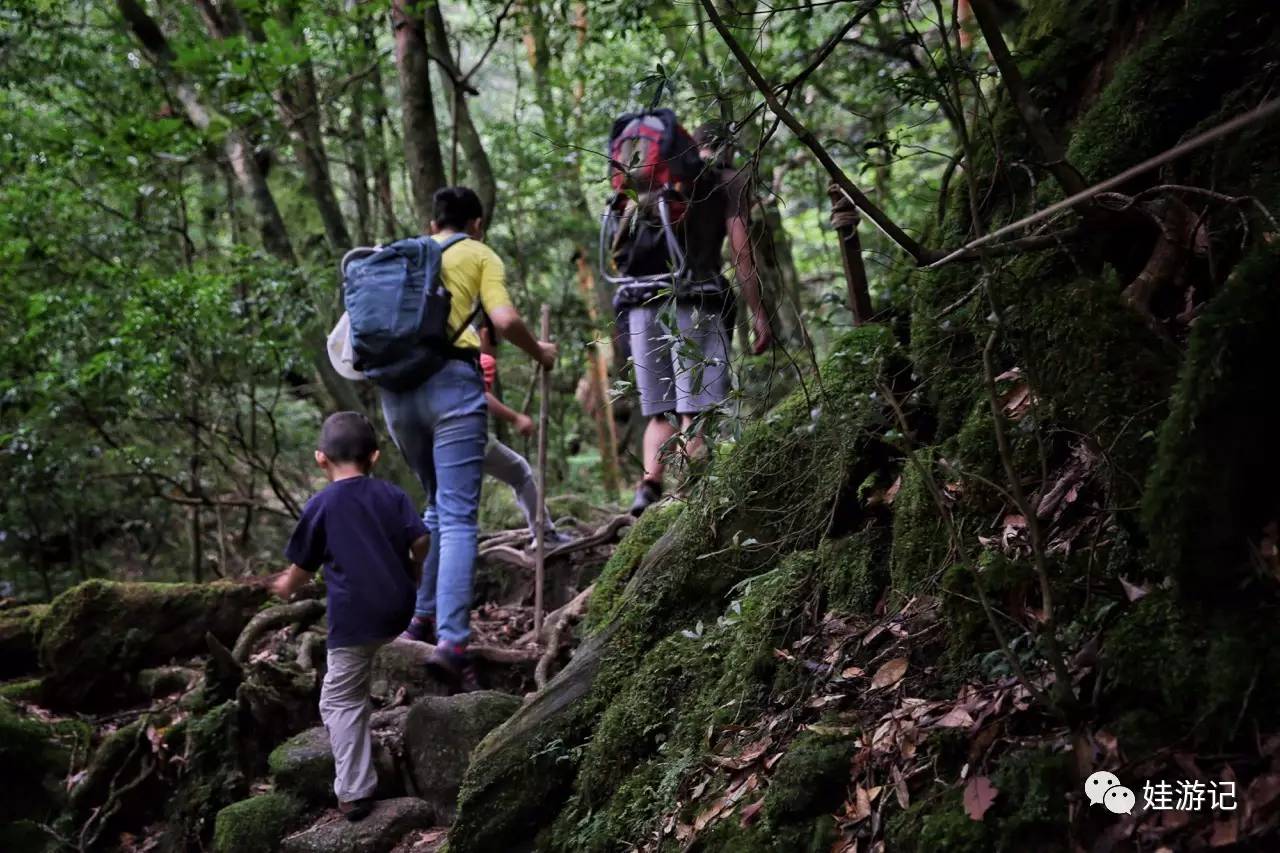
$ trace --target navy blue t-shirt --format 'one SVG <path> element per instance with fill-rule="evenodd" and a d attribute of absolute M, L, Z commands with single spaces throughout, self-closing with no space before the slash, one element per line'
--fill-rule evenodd
<path fill-rule="evenodd" d="M 408 496 L 395 485 L 367 476 L 334 481 L 309 500 L 284 552 L 287 560 L 312 573 L 324 565 L 328 604 L 328 647 L 333 648 L 367 644 L 393 638 L 408 625 L 414 611 L 415 587 L 410 572 L 409 549 L 427 530 Z"/>

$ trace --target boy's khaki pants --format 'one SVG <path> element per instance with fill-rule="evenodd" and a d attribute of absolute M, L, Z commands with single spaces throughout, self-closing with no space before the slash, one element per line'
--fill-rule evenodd
<path fill-rule="evenodd" d="M 319 706 L 321 718 L 328 732 L 335 763 L 334 790 L 339 802 L 348 802 L 373 796 L 377 783 L 370 730 L 371 703 L 370 698 L 371 669 L 376 652 L 386 641 L 364 645 L 329 649 L 327 653 L 328 670 L 323 682 Z"/>

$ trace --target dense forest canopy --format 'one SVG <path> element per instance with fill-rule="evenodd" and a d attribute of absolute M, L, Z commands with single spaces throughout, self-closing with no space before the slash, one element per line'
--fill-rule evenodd
<path fill-rule="evenodd" d="M 336 260 L 348 248 L 412 234 L 422 226 L 421 193 L 442 182 L 469 182 L 494 202 L 489 239 L 507 261 L 512 292 L 528 317 L 550 301 L 565 355 L 556 380 L 553 478 L 575 493 L 597 492 L 595 430 L 572 396 L 586 365 L 584 343 L 613 337 L 608 311 L 588 315 L 573 260 L 580 251 L 594 267 L 597 219 L 608 193 L 604 142 L 614 116 L 655 103 L 673 107 L 690 130 L 707 121 L 733 121 L 738 129 L 737 165 L 758 177 L 757 241 L 784 350 L 759 360 L 742 384 L 741 416 L 757 412 L 794 383 L 794 365 L 822 356 L 833 330 L 849 326 L 837 239 L 828 222 L 827 173 L 778 122 L 695 3 L 451 3 L 414 26 L 429 63 L 398 69 L 394 3 L 18 3 L 3 12 L 5 302 L 4 467 L 13 488 L 3 504 L 5 571 L 13 592 L 48 595 L 76 580 L 105 574 L 142 578 L 234 576 L 271 564 L 281 529 L 310 489 L 309 434 L 320 412 L 355 392 L 317 374 L 316 350 L 338 310 Z M 786 93 L 838 160 L 895 220 L 919 235 L 956 160 L 933 83 L 919 59 L 940 63 L 938 16 L 944 7 L 858 8 L 853 28 L 843 3 L 745 11 L 734 20 L 768 79 L 793 82 Z M 872 292 L 886 306 L 903 256 L 881 237 L 865 237 Z M 510 396 L 524 398 L 531 370 L 513 354 L 502 378 Z M 839 61 L 805 65 L 833 37 L 841 41 Z M 989 74 L 985 56 L 959 57 L 977 80 Z"/>

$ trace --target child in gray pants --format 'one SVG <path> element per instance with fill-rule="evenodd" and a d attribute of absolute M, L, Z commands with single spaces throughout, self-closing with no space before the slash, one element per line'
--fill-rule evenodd
<path fill-rule="evenodd" d="M 330 483 L 308 501 L 284 552 L 291 565 L 274 583 L 274 593 L 286 600 L 323 565 L 327 592 L 327 671 L 320 696 L 320 711 L 335 760 L 335 791 L 340 812 L 350 821 L 359 821 L 371 812 L 377 783 L 370 732 L 370 674 L 377 649 L 393 638 L 414 613 L 415 590 L 429 543 L 427 530 L 408 495 L 394 485 L 369 476 L 379 456 L 374 428 L 363 414 L 342 411 L 325 420 L 315 458 Z"/>

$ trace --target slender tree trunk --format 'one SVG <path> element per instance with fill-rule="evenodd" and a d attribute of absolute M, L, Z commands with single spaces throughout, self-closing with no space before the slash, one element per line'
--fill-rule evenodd
<path fill-rule="evenodd" d="M 372 244 L 372 207 L 369 189 L 368 155 L 369 145 L 365 128 L 364 100 L 363 96 L 365 87 L 361 85 L 354 88 L 350 104 L 350 114 L 347 131 L 350 187 L 356 210 L 357 239 L 362 246 Z"/>
<path fill-rule="evenodd" d="M 392 11 L 403 118 L 405 161 L 408 172 L 418 228 L 425 233 L 432 216 L 432 198 L 437 189 L 446 185 L 430 78 L 429 58 L 423 25 L 424 3 L 411 0 L 393 0 Z"/>
<path fill-rule="evenodd" d="M 381 62 L 372 33 L 363 24 L 361 33 L 368 52 L 374 62 L 369 84 L 372 96 L 371 102 L 372 142 L 371 150 L 372 162 L 371 168 L 382 237 L 387 240 L 395 238 L 401 230 L 395 215 L 394 200 L 386 139 L 387 107 L 386 93 L 381 68 Z"/>
<path fill-rule="evenodd" d="M 478 194 L 484 207 L 487 222 L 492 223 L 495 217 L 497 186 L 490 162 L 472 118 L 466 99 L 468 92 L 460 89 L 455 80 L 461 80 L 462 72 L 453 58 L 449 43 L 447 27 L 438 2 L 429 2 L 425 14 L 425 32 L 430 51 L 444 71 L 440 76 L 446 101 L 450 104 L 456 144 L 460 145 L 467 162 L 469 184 Z"/>

